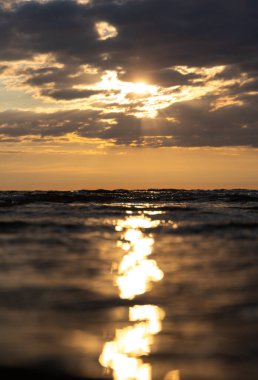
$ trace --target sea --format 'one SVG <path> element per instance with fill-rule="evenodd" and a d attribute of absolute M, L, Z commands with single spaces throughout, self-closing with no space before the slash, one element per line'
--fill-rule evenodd
<path fill-rule="evenodd" d="M 153 189 L 132 191 L 122 189 L 113 191 L 104 190 L 58 191 L 0 191 L 0 376 L 4 379 L 26 375 L 27 379 L 85 379 L 146 380 L 258 380 L 258 190 L 203 190 Z"/>

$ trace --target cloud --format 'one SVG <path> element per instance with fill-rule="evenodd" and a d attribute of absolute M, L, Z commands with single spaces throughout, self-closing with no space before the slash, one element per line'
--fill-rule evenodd
<path fill-rule="evenodd" d="M 12 137 L 31 135 L 48 136 L 62 136 L 73 133 L 86 138 L 91 137 L 112 140 L 115 144 L 165 146 L 199 146 L 248 145 L 257 147 L 258 121 L 257 103 L 258 89 L 258 54 L 257 50 L 258 36 L 258 2 L 253 0 L 140 0 L 114 1 L 94 0 L 90 1 L 60 0 L 44 1 L 13 1 L 8 8 L 5 1 L 0 1 L 0 74 L 8 88 L 18 87 L 31 92 L 35 97 L 58 104 L 65 103 L 72 109 L 66 112 L 62 110 L 46 114 L 35 112 L 7 111 L 0 114 L 0 134 Z M 117 80 L 128 82 L 144 82 L 157 86 L 157 93 L 147 95 L 128 93 L 122 87 L 118 89 L 111 85 L 108 89 L 98 85 L 109 72 L 117 73 Z M 44 61 L 36 60 L 43 55 Z"/>
<path fill-rule="evenodd" d="M 237 64 L 250 61 L 256 56 L 256 48 L 258 27 L 257 22 L 258 4 L 253 0 L 229 0 L 225 2 L 221 0 L 187 0 L 183 2 L 178 0 L 134 0 L 121 2 L 113 1 L 92 1 L 88 4 L 83 5 L 71 0 L 54 0 L 46 2 L 28 2 L 22 3 L 12 11 L 2 10 L 0 14 L 1 24 L 1 47 L 3 43 L 6 49 L 1 49 L 1 57 L 17 59 L 38 53 L 54 53 L 66 62 L 76 59 L 82 62 L 112 68 L 118 65 L 128 70 L 147 68 L 161 70 L 176 65 L 200 66 L 233 64 Z M 117 30 L 117 37 L 100 41 L 95 25 L 99 22 L 105 22 Z M 111 59 L 103 62 L 101 58 L 101 53 L 109 53 Z"/>
<path fill-rule="evenodd" d="M 0 135 L 12 137 L 33 136 L 41 136 L 42 138 L 50 136 L 54 137 L 59 136 L 64 136 L 67 134 L 76 132 L 80 134 L 81 129 L 86 129 L 91 127 L 93 122 L 97 122 L 98 118 L 98 112 L 90 111 L 82 111 L 77 110 L 73 111 L 63 111 L 48 113 L 40 113 L 25 111 L 5 111 L 0 113 Z"/>
<path fill-rule="evenodd" d="M 257 133 L 258 129 L 258 110 L 253 104 L 257 104 L 258 96 L 253 99 L 247 99 L 244 106 L 232 105 L 211 111 L 212 98 L 180 102 L 162 111 L 155 119 L 145 118 L 140 118 L 122 113 L 106 113 L 94 111 L 82 111 L 78 110 L 57 112 L 48 114 L 42 113 L 8 111 L 0 113 L 0 136 L 15 138 L 25 136 L 39 136 L 43 139 L 51 137 L 64 137 L 71 133 L 83 138 L 96 138 L 119 145 L 144 146 L 158 147 L 163 146 L 181 146 L 185 147 L 204 146 L 243 146 L 258 147 Z"/>
<path fill-rule="evenodd" d="M 84 98 L 82 99 L 88 98 L 99 93 L 99 91 L 89 90 L 66 89 L 60 89 L 62 90 L 44 90 L 40 93 L 44 96 L 50 97 L 57 100 L 70 100 L 79 99 Z"/>

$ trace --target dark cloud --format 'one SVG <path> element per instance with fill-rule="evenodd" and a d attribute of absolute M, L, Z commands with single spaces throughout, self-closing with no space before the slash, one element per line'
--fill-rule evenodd
<path fill-rule="evenodd" d="M 88 85 L 93 84 L 99 80 L 100 80 L 100 73 L 84 73 L 79 65 L 70 65 L 62 67 L 57 67 L 49 65 L 50 66 L 39 68 L 29 68 L 19 71 L 18 74 L 23 75 L 28 78 L 23 82 L 29 84 L 32 86 L 39 86 L 39 87 L 53 83 L 58 87 L 68 87 L 72 85 L 79 85 L 83 83 Z"/>
<path fill-rule="evenodd" d="M 52 113 L 40 113 L 20 111 L 5 111 L 0 114 L 0 135 L 12 137 L 17 137 L 37 135 L 42 137 L 53 136 L 51 137 L 63 136 L 66 134 L 75 132 L 79 134 L 81 133 L 81 129 L 86 129 L 92 127 L 92 124 L 97 125 L 98 116 L 99 112 L 93 111 L 83 111 L 76 110 L 72 111 L 63 111 Z"/>
<path fill-rule="evenodd" d="M 213 111 L 211 109 L 211 99 L 204 99 L 178 103 L 166 110 L 167 115 L 175 118 L 179 121 L 173 131 L 178 145 L 189 146 L 235 146 L 233 145 L 258 147 L 258 110 L 253 107 L 251 102 L 241 106 L 236 104 L 231 106 L 223 107 Z"/>
<path fill-rule="evenodd" d="M 43 138 L 53 136 L 51 137 L 63 136 L 68 133 L 76 133 L 79 137 L 98 138 L 106 140 L 111 140 L 115 143 L 121 145 L 156 146 L 183 146 L 187 147 L 194 146 L 243 146 L 258 147 L 258 110 L 252 105 L 258 100 L 258 96 L 244 106 L 234 105 L 211 111 L 211 105 L 212 99 L 183 102 L 175 104 L 164 111 L 169 119 L 165 119 L 163 115 L 158 115 L 157 119 L 138 118 L 120 113 L 104 113 L 93 111 L 75 111 L 58 112 L 50 114 L 26 112 L 8 111 L 0 113 L 0 134 L 9 137 L 16 137 L 30 135 L 37 135 Z"/>
<path fill-rule="evenodd" d="M 202 77 L 198 74 L 192 73 L 183 74 L 171 68 L 158 70 L 158 69 L 154 70 L 143 68 L 135 70 L 126 72 L 119 75 L 120 80 L 136 82 L 139 81 L 144 81 L 147 83 L 154 83 L 159 86 L 164 87 L 168 87 L 180 85 L 185 85 L 189 84 L 193 85 L 192 81 Z"/>
<path fill-rule="evenodd" d="M 0 76 L 3 72 L 4 74 L 4 71 L 9 67 L 6 65 L 0 65 Z"/>
<path fill-rule="evenodd" d="M 84 63 L 98 64 L 102 67 L 114 67 L 118 65 L 129 69 L 142 69 L 143 67 L 161 70 L 174 65 L 204 66 L 222 64 L 238 64 L 251 61 L 257 56 L 257 48 L 258 26 L 257 22 L 258 10 L 258 3 L 253 0 L 230 0 L 226 1 L 218 0 L 133 0 L 119 3 L 114 1 L 92 1 L 90 5 L 82 5 L 70 0 L 55 0 L 45 3 L 31 2 L 22 4 L 11 11 L 0 10 L 1 44 L 1 58 L 17 59 L 38 53 L 52 52 L 58 55 L 60 59 L 67 61 L 78 60 Z M 103 41 L 99 41 L 94 25 L 96 21 L 105 20 L 117 27 L 119 35 L 115 38 Z M 110 53 L 110 61 L 101 61 L 102 53 Z"/>
<path fill-rule="evenodd" d="M 76 64 L 64 65 L 63 67 L 53 66 L 50 65 L 38 68 L 27 68 L 18 70 L 17 75 L 23 76 L 22 84 L 28 85 L 36 90 L 39 95 L 49 97 L 58 100 L 69 100 L 87 98 L 100 92 L 98 91 L 90 89 L 79 90 L 73 87 L 83 84 L 84 85 L 93 85 L 101 79 L 101 74 L 97 72 L 92 73 L 86 72 L 80 65 Z M 0 72 L 1 74 L 1 67 Z"/>
<path fill-rule="evenodd" d="M 60 89 L 62 90 L 44 90 L 40 93 L 44 96 L 50 97 L 57 100 L 67 100 L 82 99 L 88 98 L 99 93 L 99 91 L 89 90 L 66 89 L 65 89 Z"/>

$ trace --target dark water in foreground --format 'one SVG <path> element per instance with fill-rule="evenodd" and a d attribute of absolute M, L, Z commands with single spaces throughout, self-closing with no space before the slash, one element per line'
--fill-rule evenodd
<path fill-rule="evenodd" d="M 153 191 L 121 191 L 112 192 L 99 191 L 61 192 L 0 192 L 0 368 L 34 368 L 51 373 L 60 373 L 92 379 L 145 380 L 256 380 L 258 376 L 258 191 Z"/>

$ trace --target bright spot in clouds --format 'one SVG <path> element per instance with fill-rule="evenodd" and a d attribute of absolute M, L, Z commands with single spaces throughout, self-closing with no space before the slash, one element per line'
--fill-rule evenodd
<path fill-rule="evenodd" d="M 118 32 L 115 26 L 112 25 L 107 22 L 103 21 L 99 22 L 96 22 L 95 25 L 96 30 L 99 36 L 99 40 L 106 40 L 111 38 L 115 38 L 118 34 Z"/>
<path fill-rule="evenodd" d="M 115 112 L 124 108 L 128 110 L 128 106 L 136 107 L 133 113 L 135 117 L 149 117 L 154 118 L 157 113 L 157 109 L 162 108 L 163 103 L 160 108 L 159 95 L 159 87 L 141 82 L 131 82 L 121 81 L 118 77 L 118 73 L 115 71 L 106 71 L 102 78 L 100 82 L 95 85 L 94 89 L 98 90 L 105 94 L 103 101 L 106 102 L 106 106 L 109 107 L 109 104 L 116 104 L 120 106 L 113 109 Z M 143 100 L 145 102 L 139 102 Z"/>
<path fill-rule="evenodd" d="M 108 91 L 115 90 L 125 94 L 133 93 L 138 94 L 145 94 L 154 95 L 158 92 L 158 87 L 153 85 L 149 85 L 142 82 L 127 82 L 119 80 L 118 75 L 116 71 L 108 71 L 103 75 L 102 80 L 98 85 L 101 90 L 106 90 Z"/>
<path fill-rule="evenodd" d="M 130 83 L 128 87 L 127 91 L 132 92 L 138 94 L 145 94 L 152 93 L 155 87 L 156 86 L 151 86 L 147 84 L 141 82 L 139 83 Z"/>

